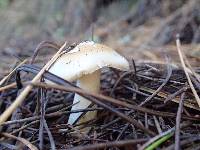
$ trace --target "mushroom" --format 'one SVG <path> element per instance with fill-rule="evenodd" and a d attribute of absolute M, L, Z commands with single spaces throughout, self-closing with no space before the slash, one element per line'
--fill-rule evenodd
<path fill-rule="evenodd" d="M 87 41 L 79 44 L 69 52 L 64 54 L 49 68 L 49 72 L 50 72 L 62 78 L 71 82 L 73 81 L 77 81 L 77 86 L 89 92 L 98 93 L 100 90 L 100 69 L 104 67 L 111 67 L 122 70 L 128 70 L 129 68 L 129 64 L 127 60 L 122 56 L 114 50 L 104 45 L 95 43 L 96 42 L 91 41 Z M 77 94 L 75 94 L 72 109 L 70 110 L 85 109 L 92 103 L 90 101 Z M 87 113 L 79 119 L 79 123 L 88 121 L 96 117 L 96 111 L 92 111 L 94 112 L 89 112 Z M 82 112 L 78 112 L 80 113 L 74 113 L 70 114 L 68 122 L 69 124 L 73 125 L 82 114 Z"/>

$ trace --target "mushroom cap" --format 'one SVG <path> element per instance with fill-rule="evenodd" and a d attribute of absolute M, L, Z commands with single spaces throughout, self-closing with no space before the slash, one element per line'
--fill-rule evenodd
<path fill-rule="evenodd" d="M 90 74 L 101 68 L 106 67 L 111 67 L 122 70 L 127 70 L 129 69 L 129 65 L 128 61 L 114 50 L 104 45 L 95 43 L 92 41 L 87 41 L 79 44 L 73 49 L 69 52 L 64 54 L 50 67 L 49 72 L 50 72 L 66 80 L 70 81 L 74 81 L 84 75 Z"/>

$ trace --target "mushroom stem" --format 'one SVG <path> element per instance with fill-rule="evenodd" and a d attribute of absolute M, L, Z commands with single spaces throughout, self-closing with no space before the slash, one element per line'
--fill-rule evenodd
<path fill-rule="evenodd" d="M 98 93 L 100 89 L 100 70 L 98 70 L 90 74 L 88 74 L 83 76 L 77 80 L 77 86 L 89 92 L 96 93 Z M 74 104 L 76 105 L 73 105 L 71 110 L 84 109 L 86 109 L 91 103 L 92 102 L 88 100 L 81 96 L 77 94 L 75 94 L 73 104 Z M 88 112 L 83 116 L 79 119 L 78 123 L 82 123 L 90 120 L 96 117 L 97 112 L 95 111 L 90 111 L 92 112 Z M 80 113 L 74 113 L 70 114 L 69 118 L 68 123 L 72 125 L 73 124 L 75 123 L 77 119 L 81 116 L 82 112 L 78 112 Z M 74 103 L 78 103 L 76 104 Z"/>

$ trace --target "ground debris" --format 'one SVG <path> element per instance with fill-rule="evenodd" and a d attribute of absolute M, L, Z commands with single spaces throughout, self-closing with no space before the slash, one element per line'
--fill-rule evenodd
<path fill-rule="evenodd" d="M 189 87 L 183 70 L 178 67 L 171 66 L 171 72 L 168 80 L 165 80 L 167 73 L 167 65 L 163 64 L 147 63 L 135 63 L 136 68 L 127 72 L 122 72 L 115 69 L 107 69 L 102 72 L 101 81 L 101 94 L 105 95 L 105 98 L 100 95 L 90 95 L 86 92 L 77 90 L 73 83 L 66 83 L 61 86 L 49 86 L 42 83 L 36 83 L 33 89 L 24 102 L 13 114 L 9 121 L 5 122 L 2 126 L 1 132 L 13 135 L 27 140 L 37 147 L 41 144 L 41 140 L 43 141 L 42 145 L 43 149 L 47 149 L 52 146 L 52 141 L 57 149 L 78 148 L 92 149 L 96 146 L 100 148 L 123 147 L 128 147 L 131 145 L 136 148 L 146 142 L 152 135 L 156 135 L 174 128 L 176 124 L 176 117 L 179 105 L 181 94 L 185 93 L 180 124 L 190 122 L 186 127 L 180 127 L 180 133 L 179 137 L 181 146 L 193 147 L 193 144 L 184 144 L 186 139 L 194 137 L 194 143 L 199 140 L 198 135 L 200 115 L 198 115 L 200 110 Z M 89 108 L 85 110 L 77 110 L 77 112 L 81 111 L 85 112 L 89 111 L 98 110 L 98 116 L 96 119 L 81 125 L 72 126 L 67 124 L 67 120 L 70 113 L 76 113 L 69 110 L 72 103 L 74 92 L 79 92 L 90 100 L 97 99 L 97 108 Z M 15 81 L 15 77 L 11 76 L 3 86 L 13 84 L 13 86 L 1 91 L 1 97 L 0 110 L 1 114 L 15 98 L 20 91 L 13 82 Z M 6 137 L 1 139 L 1 148 L 20 147 L 25 146 L 15 143 L 13 139 L 8 140 Z M 25 71 L 35 75 L 40 69 L 32 65 L 24 64 L 16 70 L 21 72 Z M 21 80 L 16 82 L 20 82 L 25 87 L 30 78 L 27 74 L 25 75 L 21 73 Z M 64 82 L 46 72 L 44 77 L 60 83 Z M 174 139 L 170 138 L 162 147 L 169 147 L 174 144 Z M 81 133 L 81 129 L 90 126 L 92 127 L 89 134 Z M 166 82 L 164 86 L 155 94 L 154 93 L 164 82 Z M 44 117 L 40 112 L 43 103 L 46 103 L 43 109 Z M 141 106 L 139 105 L 151 96 L 151 99 Z M 45 120 L 42 128 L 41 123 L 41 117 Z M 195 86 L 196 91 L 199 93 L 199 88 Z M 104 101 L 104 105 L 99 102 Z M 197 72 L 200 69 L 196 68 Z"/>

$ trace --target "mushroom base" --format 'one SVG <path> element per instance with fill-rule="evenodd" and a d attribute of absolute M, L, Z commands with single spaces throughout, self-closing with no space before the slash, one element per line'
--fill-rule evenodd
<path fill-rule="evenodd" d="M 96 93 L 98 93 L 100 89 L 100 70 L 98 70 L 90 74 L 86 75 L 81 77 L 77 82 L 77 86 L 89 92 Z M 91 106 L 91 101 L 88 100 L 77 94 L 75 94 L 73 104 L 76 104 L 72 107 L 71 111 L 72 110 L 86 109 L 90 104 Z M 78 123 L 81 123 L 86 122 L 95 118 L 97 113 L 96 111 L 90 111 L 85 114 L 79 119 Z M 69 118 L 68 123 L 72 125 L 73 124 L 77 121 L 77 120 L 82 114 L 82 112 L 78 112 L 80 113 L 74 113 L 70 114 Z"/>

